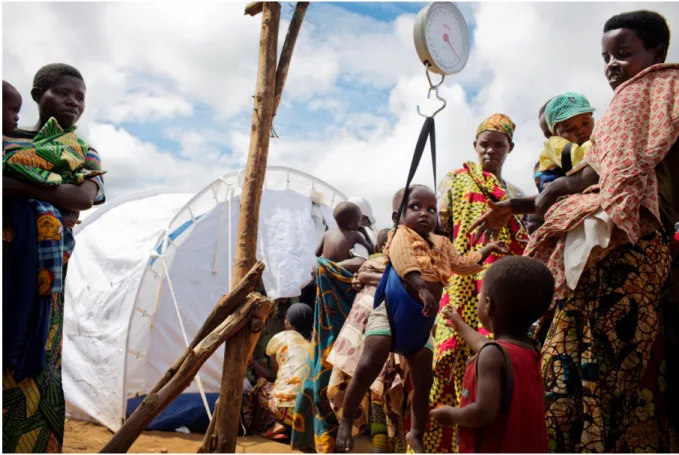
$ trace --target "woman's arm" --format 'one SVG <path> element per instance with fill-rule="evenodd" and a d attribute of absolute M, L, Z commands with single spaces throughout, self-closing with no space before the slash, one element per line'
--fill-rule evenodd
<path fill-rule="evenodd" d="M 357 273 L 361 266 L 365 261 L 365 259 L 358 257 L 354 257 L 340 262 L 337 264 L 344 268 L 348 271 L 352 273 Z"/>
<path fill-rule="evenodd" d="M 518 214 L 530 214 L 535 213 L 543 219 L 548 211 L 560 197 L 581 193 L 589 187 L 598 183 L 599 175 L 590 166 L 586 166 L 580 171 L 570 176 L 557 179 L 546 186 L 542 193 L 536 197 L 515 198 L 495 203 L 488 201 L 489 210 L 470 226 L 470 233 L 479 228 L 473 241 L 477 241 L 485 234 L 485 243 L 489 241 L 492 235 L 504 227 L 512 216 Z"/>
<path fill-rule="evenodd" d="M 568 177 L 562 177 L 551 182 L 535 200 L 535 213 L 543 219 L 549 210 L 560 197 L 581 193 L 591 186 L 597 184 L 599 180 L 599 176 L 595 170 L 588 165 L 580 171 Z"/>
<path fill-rule="evenodd" d="M 97 196 L 98 190 L 97 184 L 87 179 L 82 185 L 64 184 L 51 187 L 43 187 L 24 182 L 20 180 L 3 176 L 3 197 L 14 197 L 35 199 L 46 202 L 67 210 L 82 211 L 90 209 L 93 205 Z"/>

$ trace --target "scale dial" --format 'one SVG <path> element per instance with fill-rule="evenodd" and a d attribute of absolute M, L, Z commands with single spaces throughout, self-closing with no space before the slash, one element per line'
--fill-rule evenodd
<path fill-rule="evenodd" d="M 460 72 L 469 60 L 470 42 L 468 28 L 465 20 L 458 8 L 450 2 L 434 2 L 420 11 L 416 17 L 414 29 L 414 40 L 417 53 L 424 65 L 429 64 L 429 70 L 435 73 L 443 75 L 450 75 Z"/>

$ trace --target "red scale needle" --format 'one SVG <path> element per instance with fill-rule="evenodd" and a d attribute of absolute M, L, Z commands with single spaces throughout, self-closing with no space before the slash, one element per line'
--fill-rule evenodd
<path fill-rule="evenodd" d="M 457 53 L 454 48 L 450 42 L 449 36 L 446 32 L 445 34 L 444 32 L 443 39 L 449 46 L 457 58 L 459 59 L 459 57 Z"/>

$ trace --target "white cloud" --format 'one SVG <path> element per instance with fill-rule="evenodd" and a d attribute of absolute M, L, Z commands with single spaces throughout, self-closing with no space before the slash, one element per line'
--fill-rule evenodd
<path fill-rule="evenodd" d="M 193 107 L 185 98 L 169 93 L 154 93 L 150 91 L 127 94 L 119 103 L 113 106 L 106 112 L 102 113 L 102 117 L 115 123 L 130 122 L 150 122 L 177 116 L 188 116 L 193 114 Z"/>
<path fill-rule="evenodd" d="M 11 3 L 3 6 L 3 76 L 27 95 L 34 72 L 43 64 L 59 61 L 70 62 L 82 70 L 88 85 L 88 107 L 81 129 L 102 153 L 110 195 L 149 185 L 169 185 L 182 189 L 196 190 L 216 176 L 243 165 L 249 148 L 249 127 L 256 73 L 260 18 L 243 16 L 243 4 L 213 3 L 175 4 L 170 8 L 160 3 L 61 3 L 57 4 Z M 295 117 L 293 101 L 308 103 L 309 111 L 329 111 L 334 119 L 327 127 L 306 131 L 302 139 L 276 125 L 281 138 L 271 141 L 269 164 L 293 166 L 324 179 L 349 195 L 367 196 L 381 225 L 388 226 L 391 195 L 405 183 L 412 152 L 423 120 L 414 110 L 419 103 L 426 113 L 437 107 L 437 101 L 426 101 L 427 83 L 412 44 L 413 14 L 402 15 L 389 24 L 324 4 L 311 4 L 295 50 L 283 101 Z M 615 13 L 644 8 L 664 13 L 673 29 L 679 29 L 678 3 L 492 3 L 462 4 L 466 16 L 475 23 L 473 47 L 469 63 L 461 74 L 447 78 L 441 90 L 449 105 L 437 118 L 438 176 L 460 167 L 463 161 L 475 158 L 472 144 L 477 123 L 494 112 L 505 112 L 517 122 L 516 147 L 505 165 L 504 178 L 532 191 L 531 173 L 543 139 L 537 123 L 537 111 L 543 102 L 559 92 L 574 90 L 586 94 L 602 115 L 612 94 L 603 75 L 599 43 L 604 22 Z M 131 118 L 142 123 L 174 117 L 173 128 L 157 132 L 157 137 L 177 141 L 177 154 L 162 145 L 140 140 L 115 123 Z M 345 86 L 360 92 L 387 90 L 387 104 L 360 108 L 349 103 Z M 191 121 L 200 104 L 213 109 L 215 120 L 197 129 Z M 425 157 L 415 180 L 432 185 L 429 157 Z M 668 61 L 679 61 L 679 41 L 674 37 Z M 35 119 L 35 109 L 27 99 L 22 118 Z M 288 21 L 282 21 L 279 40 L 282 45 Z M 42 32 L 26 34 L 29 19 L 30 29 Z"/>

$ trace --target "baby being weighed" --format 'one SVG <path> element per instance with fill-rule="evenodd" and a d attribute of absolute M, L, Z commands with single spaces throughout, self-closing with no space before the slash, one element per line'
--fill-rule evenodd
<path fill-rule="evenodd" d="M 437 201 L 434 192 L 428 187 L 421 185 L 412 185 L 407 192 L 403 188 L 394 196 L 392 220 L 399 225 L 390 233 L 385 253 L 389 263 L 376 294 L 374 308 L 367 323 L 363 353 L 346 393 L 336 445 L 339 452 L 350 451 L 352 444 L 352 421 L 363 397 L 381 370 L 390 352 L 396 352 L 406 357 L 413 384 L 411 432 L 407 435 L 407 442 L 415 452 L 424 453 L 422 438 L 427 417 L 428 397 L 432 382 L 433 347 L 427 340 L 431 338 L 431 332 L 444 286 L 452 274 L 470 275 L 484 270 L 482 264 L 491 253 L 508 254 L 508 249 L 498 242 L 491 243 L 478 252 L 473 252 L 464 257 L 459 254 L 448 238 L 434 234 L 437 224 Z M 404 198 L 407 202 L 399 219 L 398 211 Z"/>

